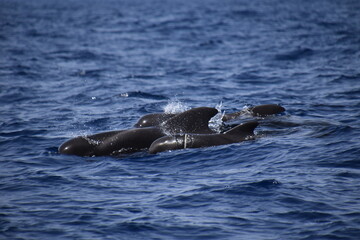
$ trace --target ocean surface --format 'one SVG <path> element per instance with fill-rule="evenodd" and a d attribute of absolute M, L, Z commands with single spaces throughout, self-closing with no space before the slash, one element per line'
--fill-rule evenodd
<path fill-rule="evenodd" d="M 106 240 L 135 239 L 360 239 L 360 0 L 253 0 L 212 0 L 121 0 L 117 1 L 81 0 L 0 0 L 0 239 L 102 239 Z M 231 113 L 251 106 L 269 103 L 279 104 L 286 108 L 286 113 L 263 118 L 246 116 L 236 120 L 234 124 L 253 119 L 260 121 L 255 140 L 229 145 L 196 149 L 185 149 L 152 155 L 145 151 L 117 157 L 79 157 L 58 154 L 58 147 L 65 141 L 75 136 L 131 128 L 142 115 L 157 112 L 177 112 L 200 106 L 216 107 L 223 112 Z"/>

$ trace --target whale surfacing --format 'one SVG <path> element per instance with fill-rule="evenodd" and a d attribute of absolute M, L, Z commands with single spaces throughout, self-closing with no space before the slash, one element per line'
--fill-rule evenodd
<path fill-rule="evenodd" d="M 81 136 L 68 140 L 59 147 L 59 153 L 64 154 L 82 156 L 105 156 L 136 152 L 144 149 L 148 149 L 155 140 L 164 136 L 167 134 L 188 133 L 210 133 L 211 131 L 208 126 L 209 120 L 219 112 L 214 108 L 200 107 L 198 108 L 194 108 L 174 116 L 162 123 L 158 126 L 141 128 L 135 128 L 126 130 L 106 132 L 87 136 Z"/>
<path fill-rule="evenodd" d="M 237 126 L 224 133 L 216 134 L 177 134 L 173 136 L 165 136 L 158 139 L 154 141 L 151 145 L 149 149 L 149 153 L 156 153 L 171 150 L 190 148 L 197 148 L 215 146 L 236 143 L 252 139 L 254 135 L 254 129 L 260 124 L 256 121 L 252 121 L 250 122 L 244 123 Z"/>
<path fill-rule="evenodd" d="M 265 104 L 261 105 L 257 105 L 244 110 L 232 113 L 227 113 L 223 115 L 222 121 L 227 122 L 235 119 L 244 115 L 250 114 L 255 117 L 264 117 L 279 114 L 285 111 L 285 108 L 279 105 L 275 104 Z M 140 128 L 147 127 L 158 126 L 164 122 L 179 114 L 161 113 L 153 113 L 142 116 L 134 126 L 135 127 Z"/>
<path fill-rule="evenodd" d="M 145 115 L 136 123 L 134 128 L 124 130 L 105 132 L 91 135 L 75 137 L 63 143 L 58 149 L 59 153 L 64 154 L 82 156 L 109 156 L 146 150 L 152 153 L 185 148 L 196 148 L 221 145 L 241 142 L 250 139 L 254 136 L 254 129 L 260 124 L 256 121 L 253 121 L 241 124 L 223 133 L 217 133 L 209 128 L 209 120 L 218 113 L 218 109 L 206 107 L 198 107 L 177 114 L 161 113 L 157 113 Z M 242 116 L 264 117 L 282 113 L 286 109 L 276 104 L 266 104 L 254 106 L 242 111 L 226 114 L 222 118 L 223 122 L 234 120 Z M 226 126 L 231 128 L 231 125 Z"/>

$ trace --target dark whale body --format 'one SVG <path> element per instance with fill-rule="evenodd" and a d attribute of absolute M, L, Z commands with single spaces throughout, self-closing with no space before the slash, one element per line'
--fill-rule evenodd
<path fill-rule="evenodd" d="M 227 121 L 233 120 L 243 115 L 247 114 L 251 114 L 252 116 L 265 117 L 271 115 L 278 114 L 284 112 L 285 110 L 286 109 L 281 106 L 276 104 L 266 104 L 262 105 L 258 105 L 253 107 L 251 107 L 245 110 L 233 113 L 227 114 L 224 115 L 222 119 L 225 123 Z M 140 118 L 136 124 L 133 126 L 139 128 L 144 127 L 157 126 L 161 124 L 163 122 L 177 115 L 178 114 L 160 113 L 155 113 L 151 114 L 145 115 L 144 116 Z"/>
<path fill-rule="evenodd" d="M 98 156 L 115 155 L 125 153 L 130 153 L 149 148 L 157 139 L 170 135 L 180 134 L 175 138 L 180 139 L 182 135 L 191 136 L 193 140 L 193 145 L 185 144 L 188 147 L 195 147 L 212 146 L 232 143 L 235 138 L 228 133 L 234 129 L 231 129 L 223 134 L 216 134 L 208 127 L 208 123 L 211 118 L 219 112 L 213 108 L 201 107 L 189 110 L 182 113 L 176 114 L 156 113 L 143 116 L 135 125 L 137 128 L 125 130 L 105 132 L 86 136 L 81 136 L 68 140 L 59 147 L 59 153 L 82 156 Z M 277 114 L 286 110 L 282 107 L 275 104 L 267 104 L 252 107 L 242 111 L 224 115 L 222 121 L 230 121 L 246 114 L 263 117 L 270 115 Z M 205 134 L 203 135 L 192 135 L 193 134 Z M 151 152 L 153 152 L 155 147 L 153 147 Z"/>
<path fill-rule="evenodd" d="M 255 117 L 264 117 L 272 115 L 279 114 L 285 111 L 285 108 L 279 105 L 275 104 L 265 104 L 263 105 L 258 105 L 253 107 L 249 107 L 248 109 L 241 111 L 233 113 L 227 114 L 225 114 L 222 120 L 226 122 L 237 118 L 241 116 L 246 114 L 250 114 Z"/>
<path fill-rule="evenodd" d="M 154 114 L 149 114 L 145 115 L 139 119 L 137 123 L 134 126 L 134 127 L 139 128 L 146 127 L 157 126 L 169 119 L 177 115 L 178 114 L 162 113 L 152 113 Z"/>
<path fill-rule="evenodd" d="M 165 136 L 158 139 L 154 141 L 151 145 L 149 149 L 149 153 L 156 153 L 170 150 L 190 148 L 197 148 L 215 146 L 236 143 L 251 139 L 254 135 L 254 129 L 260 124 L 256 121 L 252 121 L 250 122 L 244 123 L 237 126 L 224 133 L 216 134 L 177 134 L 173 136 Z"/>
<path fill-rule="evenodd" d="M 157 139 L 167 135 L 167 134 L 188 133 L 196 133 L 207 134 L 212 133 L 208 126 L 209 120 L 219 112 L 215 108 L 201 107 L 192 109 L 176 115 L 155 127 L 136 128 L 127 130 L 106 132 L 87 136 L 81 136 L 68 140 L 59 147 L 59 151 L 61 154 L 65 154 L 81 156 L 98 156 L 115 155 L 123 153 L 129 153 L 139 151 L 143 149 L 149 148 L 152 143 Z"/>

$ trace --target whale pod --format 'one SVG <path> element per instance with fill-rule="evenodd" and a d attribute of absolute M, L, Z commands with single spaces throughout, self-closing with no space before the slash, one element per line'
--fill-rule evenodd
<path fill-rule="evenodd" d="M 158 126 L 154 127 L 139 128 L 117 131 L 106 132 L 93 135 L 81 136 L 68 140 L 59 147 L 59 153 L 80 156 L 98 156 L 115 155 L 123 153 L 129 153 L 138 151 L 149 148 L 153 141 L 166 135 L 166 134 L 187 133 L 207 133 L 211 132 L 208 126 L 209 120 L 219 112 L 214 108 L 200 107 L 198 108 L 194 108 L 179 114 L 167 120 Z"/>

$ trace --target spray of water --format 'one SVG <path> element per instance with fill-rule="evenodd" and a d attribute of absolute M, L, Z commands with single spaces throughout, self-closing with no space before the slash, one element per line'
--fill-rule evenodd
<path fill-rule="evenodd" d="M 189 109 L 189 108 L 186 104 L 182 102 L 177 99 L 173 100 L 171 100 L 164 108 L 164 112 L 167 113 L 171 114 L 180 113 L 185 111 Z"/>
<path fill-rule="evenodd" d="M 222 119 L 225 113 L 225 111 L 222 111 L 223 105 L 222 101 L 215 106 L 215 107 L 218 111 L 218 115 L 217 113 L 209 122 L 209 128 L 218 133 L 222 132 L 221 131 L 221 127 L 223 123 Z"/>

